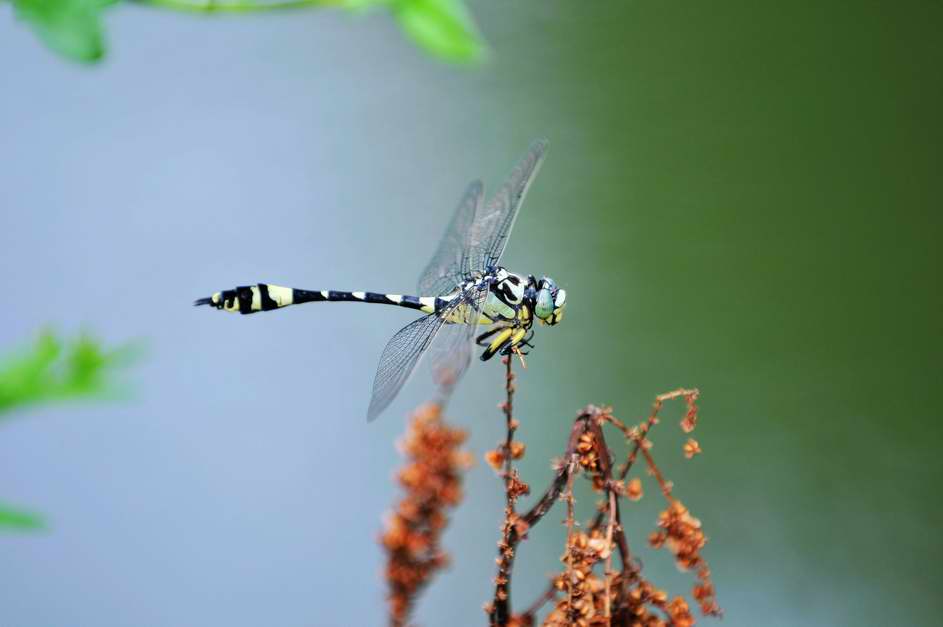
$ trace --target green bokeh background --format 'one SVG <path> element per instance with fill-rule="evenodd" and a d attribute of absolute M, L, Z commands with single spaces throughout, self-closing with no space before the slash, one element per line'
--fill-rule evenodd
<path fill-rule="evenodd" d="M 553 254 L 555 273 L 569 278 L 566 346 L 554 369 L 569 398 L 611 402 L 627 420 L 641 417 L 653 393 L 688 384 L 702 389 L 703 425 L 697 434 L 706 452 L 689 467 L 670 467 L 680 494 L 706 524 L 721 596 L 738 609 L 730 620 L 760 624 L 877 624 L 932 623 L 940 612 L 941 521 L 940 394 L 941 146 L 940 7 L 925 3 L 804 3 L 759 6 L 752 2 L 680 3 L 609 4 L 606 16 L 579 2 L 565 7 L 566 20 L 534 23 L 545 39 L 578 41 L 541 61 L 543 84 L 557 111 L 557 128 L 574 130 L 581 149 L 552 154 L 528 202 L 556 208 L 552 217 L 525 211 L 518 227 L 546 246 L 532 250 L 533 260 Z M 532 60 L 501 58 L 521 73 L 533 71 Z M 542 453 L 533 450 L 524 472 L 539 473 Z M 655 451 L 674 461 L 677 442 L 666 434 L 668 445 Z M 761 584 L 780 580 L 779 591 Z"/>

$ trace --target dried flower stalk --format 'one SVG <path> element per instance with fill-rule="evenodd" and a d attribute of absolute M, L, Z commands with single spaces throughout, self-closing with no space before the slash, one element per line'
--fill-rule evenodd
<path fill-rule="evenodd" d="M 440 544 L 441 535 L 448 521 L 446 514 L 449 508 L 455 507 L 462 499 L 461 474 L 472 462 L 471 455 L 458 449 L 466 438 L 465 432 L 445 425 L 439 404 L 428 404 L 421 407 L 414 413 L 407 434 L 399 445 L 409 460 L 396 477 L 406 493 L 388 520 L 381 542 L 388 554 L 386 577 L 389 587 L 389 623 L 395 627 L 405 625 L 417 595 L 436 572 L 447 564 L 448 558 Z"/>
<path fill-rule="evenodd" d="M 680 389 L 657 396 L 647 419 L 631 428 L 614 416 L 610 407 L 586 406 L 574 420 L 562 459 L 554 465 L 554 478 L 537 503 L 523 514 L 517 511 L 517 499 L 529 493 L 530 487 L 522 481 L 512 462 L 523 457 L 526 446 L 513 438 L 519 425 L 513 414 L 514 378 L 510 356 L 504 359 L 506 401 L 501 405 L 506 425 L 505 439 L 484 457 L 504 481 L 505 511 L 501 529 L 493 600 L 485 606 L 491 626 L 528 627 L 536 623 L 538 611 L 549 603 L 552 607 L 542 624 L 548 627 L 618 625 L 645 627 L 690 627 L 695 621 L 687 601 L 681 596 L 672 597 L 643 577 L 640 563 L 633 556 L 622 525 L 622 507 L 644 497 L 640 478 L 627 478 L 640 457 L 668 504 L 657 520 L 658 529 L 648 537 L 650 546 L 669 550 L 679 568 L 694 571 L 696 579 L 692 594 L 704 615 L 720 616 L 710 572 L 701 552 L 707 540 L 700 523 L 673 494 L 673 486 L 655 463 L 649 436 L 664 402 L 681 397 L 687 406 L 680 428 L 688 434 L 697 426 L 697 389 Z M 390 623 L 395 627 L 405 625 L 417 593 L 447 561 L 438 541 L 446 522 L 445 511 L 461 499 L 460 471 L 470 463 L 470 458 L 458 450 L 466 435 L 441 423 L 441 407 L 429 404 L 417 411 L 402 447 L 411 460 L 398 476 L 407 493 L 392 516 L 382 541 L 389 554 L 387 577 L 390 587 Z M 567 537 L 562 572 L 553 578 L 545 592 L 521 614 L 513 614 L 510 592 L 516 547 L 562 497 L 566 504 Z M 580 530 L 577 526 L 572 483 L 582 473 L 601 497 L 594 517 Z M 625 461 L 616 468 L 603 428 L 606 424 L 620 432 L 631 446 Z M 689 437 L 681 449 L 688 460 L 702 452 L 697 441 Z"/>
<path fill-rule="evenodd" d="M 643 577 L 639 563 L 633 558 L 621 524 L 620 496 L 632 502 L 642 498 L 641 481 L 637 478 L 625 481 L 640 455 L 649 473 L 655 478 L 669 506 L 659 518 L 659 530 L 648 539 L 654 547 L 666 546 L 672 553 L 679 568 L 694 570 L 697 579 L 692 593 L 704 615 L 720 616 L 709 569 L 700 553 L 707 541 L 700 524 L 672 494 L 673 487 L 655 463 L 648 436 L 664 403 L 669 400 L 683 398 L 687 407 L 680 427 L 688 434 L 696 427 L 698 389 L 679 389 L 657 396 L 647 420 L 630 428 L 612 415 L 611 408 L 587 406 L 575 420 L 563 459 L 570 462 L 559 465 L 550 487 L 532 511 L 522 517 L 528 529 L 538 522 L 562 493 L 567 503 L 567 547 L 561 559 L 565 565 L 563 572 L 552 580 L 547 590 L 523 614 L 511 615 L 509 595 L 502 599 L 496 598 L 488 607 L 491 625 L 521 627 L 535 624 L 537 613 L 546 603 L 553 603 L 552 609 L 542 624 L 549 627 L 602 625 L 663 626 L 689 627 L 695 621 L 686 600 L 680 596 L 672 598 Z M 573 520 L 571 486 L 573 479 L 581 472 L 586 475 L 595 490 L 604 496 L 593 519 L 579 532 L 572 532 Z M 624 463 L 617 469 L 612 466 L 611 453 L 602 428 L 606 423 L 621 431 L 630 444 L 630 451 Z M 696 441 L 690 438 L 683 447 L 684 456 L 689 459 L 702 451 Z M 619 552 L 620 568 L 614 568 L 612 555 Z M 512 535 L 508 544 L 513 549 L 521 538 Z M 505 564 L 506 580 L 510 580 L 511 563 Z"/>
<path fill-rule="evenodd" d="M 519 538 L 526 534 L 530 524 L 516 514 L 516 502 L 519 497 L 529 494 L 529 486 L 521 481 L 517 472 L 513 467 L 513 460 L 522 458 L 525 450 L 524 445 L 513 440 L 518 423 L 513 416 L 514 377 L 511 356 L 506 354 L 502 360 L 506 367 L 505 385 L 506 401 L 501 405 L 506 421 L 506 436 L 504 444 L 486 454 L 486 460 L 496 470 L 503 467 L 501 475 L 504 480 L 506 501 L 504 518 L 501 529 L 502 536 L 499 542 L 498 572 L 495 578 L 495 591 L 493 604 L 486 608 L 492 624 L 506 624 L 510 617 L 508 611 L 510 604 L 510 583 L 513 564 L 515 547 Z"/>

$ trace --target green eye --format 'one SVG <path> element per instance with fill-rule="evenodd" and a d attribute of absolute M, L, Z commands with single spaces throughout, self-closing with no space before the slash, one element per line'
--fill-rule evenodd
<path fill-rule="evenodd" d="M 538 318 L 545 319 L 549 318 L 553 313 L 555 307 L 550 288 L 543 288 L 539 291 L 535 309 L 535 314 Z"/>

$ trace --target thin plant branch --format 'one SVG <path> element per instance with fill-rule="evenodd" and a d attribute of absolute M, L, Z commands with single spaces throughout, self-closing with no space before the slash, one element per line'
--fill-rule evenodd
<path fill-rule="evenodd" d="M 563 558 L 565 569 L 522 614 L 512 615 L 509 596 L 495 599 L 488 608 L 491 625 L 527 626 L 535 623 L 537 613 L 549 602 L 555 601 L 555 607 L 542 624 L 549 627 L 578 624 L 620 625 L 633 623 L 683 626 L 694 625 L 694 619 L 684 598 L 679 596 L 672 598 L 642 577 L 640 564 L 632 557 L 621 521 L 620 497 L 637 500 L 643 497 L 639 479 L 624 483 L 640 454 L 650 474 L 654 476 L 669 505 L 659 518 L 660 531 L 648 538 L 653 547 L 668 546 L 681 569 L 695 568 L 697 581 L 692 592 L 705 615 L 720 616 L 709 571 L 699 552 L 707 540 L 700 528 L 700 524 L 672 494 L 672 484 L 663 475 L 650 452 L 649 434 L 659 419 L 659 413 L 665 401 L 683 397 L 688 409 L 681 423 L 684 432 L 689 433 L 696 426 L 698 390 L 682 388 L 657 396 L 647 419 L 637 426 L 629 427 L 613 416 L 610 408 L 587 406 L 574 421 L 562 462 L 557 464 L 554 478 L 541 499 L 511 527 L 498 562 L 506 587 L 510 584 L 514 550 L 527 531 L 541 519 L 559 498 L 567 502 L 567 549 Z M 572 499 L 572 483 L 579 470 L 585 471 L 595 490 L 603 493 L 605 498 L 585 531 L 575 531 L 574 506 Z M 621 432 L 632 446 L 624 463 L 615 468 L 602 426 L 608 423 Z M 697 442 L 690 438 L 683 448 L 685 457 L 689 459 L 701 451 Z M 621 569 L 614 568 L 612 556 L 615 549 L 619 549 Z M 598 563 L 604 568 L 602 581 L 592 572 Z"/>
<path fill-rule="evenodd" d="M 510 526 L 506 518 L 503 528 L 507 532 L 499 546 L 498 569 L 494 599 L 486 608 L 491 625 L 506 626 L 512 617 L 509 592 L 513 562 L 516 546 L 526 535 L 529 529 L 538 523 L 549 511 L 560 496 L 572 475 L 580 467 L 574 458 L 580 438 L 588 429 L 594 415 L 586 410 L 575 419 L 563 458 L 569 462 L 559 464 L 551 484 L 533 507 L 522 515 L 517 516 Z"/>
<path fill-rule="evenodd" d="M 612 551 L 609 550 L 606 558 L 605 573 L 605 604 L 604 617 L 607 621 L 611 619 L 611 591 L 612 577 L 615 573 L 612 569 Z M 615 491 L 610 488 L 607 489 L 608 497 L 608 520 L 606 538 L 606 543 L 611 548 L 613 539 L 613 532 L 615 527 L 616 507 L 617 504 Z"/>
<path fill-rule="evenodd" d="M 495 589 L 494 598 L 489 615 L 492 624 L 505 624 L 510 614 L 510 581 L 515 547 L 512 538 L 516 533 L 516 527 L 519 523 L 515 508 L 517 497 L 530 491 L 528 487 L 520 481 L 513 467 L 513 459 L 523 454 L 523 449 L 519 447 L 515 450 L 514 434 L 518 425 L 513 416 L 514 380 L 512 355 L 505 355 L 502 360 L 506 367 L 505 382 L 506 399 L 501 406 L 505 416 L 506 428 L 506 438 L 498 456 L 491 461 L 504 461 L 502 474 L 505 486 L 505 514 L 502 526 L 502 537 L 499 543 L 498 573 L 495 579 Z"/>
<path fill-rule="evenodd" d="M 577 617 L 573 604 L 573 590 L 575 574 L 573 568 L 574 522 L 574 501 L 572 487 L 576 472 L 571 472 L 568 477 L 565 490 L 562 497 L 566 503 L 566 515 L 567 537 L 566 541 L 567 547 L 566 562 L 567 566 L 565 574 L 565 582 L 568 600 L 569 614 L 568 618 L 570 622 L 574 622 Z"/>

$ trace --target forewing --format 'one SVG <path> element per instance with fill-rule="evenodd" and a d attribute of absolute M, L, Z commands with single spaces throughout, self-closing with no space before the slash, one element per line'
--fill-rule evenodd
<path fill-rule="evenodd" d="M 490 266 L 496 266 L 505 249 L 508 238 L 523 200 L 543 161 L 548 145 L 547 140 L 537 140 L 530 147 L 505 183 L 479 212 L 472 227 L 470 247 L 473 251 L 481 251 L 481 257 L 472 261 L 473 269 L 483 270 Z"/>
<path fill-rule="evenodd" d="M 452 391 L 469 366 L 473 350 L 473 339 L 475 335 L 485 299 L 488 293 L 488 287 L 484 285 L 481 289 L 467 292 L 457 299 L 446 315 L 460 319 L 462 322 L 445 324 L 436 339 L 430 352 L 430 359 L 434 378 L 439 387 L 443 402 L 450 396 Z"/>
<path fill-rule="evenodd" d="M 425 296 L 440 296 L 453 292 L 463 279 L 469 253 L 468 248 L 472 225 L 482 203 L 483 187 L 481 180 L 476 180 L 468 186 L 434 255 L 421 275 L 418 284 L 419 294 Z"/>
<path fill-rule="evenodd" d="M 411 322 L 396 333 L 386 346 L 381 356 L 375 378 L 372 396 L 367 417 L 368 421 L 374 420 L 392 401 L 409 378 L 423 354 L 442 325 L 444 321 L 434 313 Z"/>

